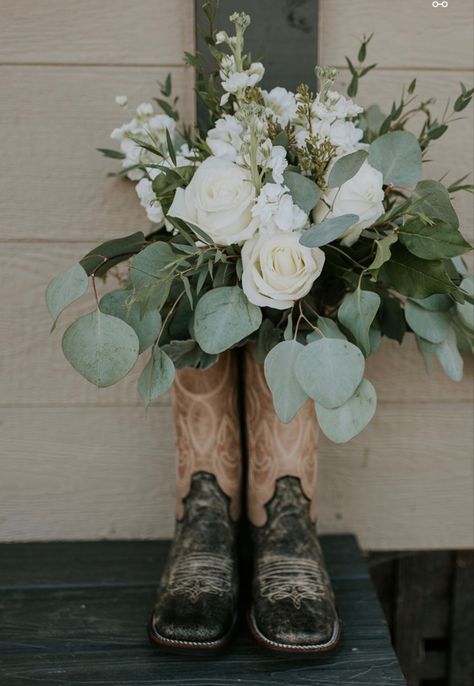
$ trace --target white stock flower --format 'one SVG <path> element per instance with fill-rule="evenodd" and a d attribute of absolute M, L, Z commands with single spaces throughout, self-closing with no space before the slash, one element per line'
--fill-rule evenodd
<path fill-rule="evenodd" d="M 177 188 L 171 207 L 168 212 L 169 216 L 181 218 L 198 226 L 218 245 L 226 246 L 246 240 L 253 235 L 257 227 L 257 220 L 252 217 L 251 211 L 255 198 L 255 190 L 248 171 L 225 159 L 210 156 L 198 168 L 186 189 Z"/>
<path fill-rule="evenodd" d="M 209 130 L 206 142 L 214 156 L 226 159 L 234 162 L 242 145 L 242 136 L 244 129 L 242 125 L 236 117 L 227 114 L 217 120 L 214 128 Z"/>
<path fill-rule="evenodd" d="M 383 187 L 383 176 L 380 172 L 365 161 L 354 176 L 338 188 L 329 188 L 314 210 L 314 218 L 317 224 L 327 218 L 335 217 L 347 214 L 356 214 L 359 218 L 358 222 L 351 226 L 342 236 L 341 245 L 350 246 L 357 241 L 364 229 L 372 225 L 376 219 L 384 213 L 383 200 L 384 196 Z"/>
<path fill-rule="evenodd" d="M 282 128 L 285 128 L 288 124 L 296 115 L 297 105 L 294 93 L 281 87 L 275 87 L 269 92 L 263 90 L 261 91 L 267 111 L 267 114 L 272 114 Z"/>
<path fill-rule="evenodd" d="M 286 149 L 282 146 L 272 146 L 270 154 L 270 159 L 267 161 L 266 166 L 272 173 L 273 180 L 278 184 L 282 184 L 284 179 L 283 174 L 288 165 L 286 157 Z"/>
<path fill-rule="evenodd" d="M 246 296 L 250 302 L 262 307 L 269 307 L 282 310 L 291 307 L 295 301 L 307 295 L 323 268 L 325 257 L 324 252 L 318 248 L 308 248 L 299 244 L 300 232 L 278 232 L 267 235 L 258 235 L 245 243 L 242 249 L 242 262 L 243 266 L 242 287 Z"/>
<path fill-rule="evenodd" d="M 267 233 L 275 231 L 283 231 L 288 232 L 300 230 L 304 227 L 308 219 L 307 214 L 294 203 L 287 187 L 276 183 L 268 183 L 263 186 L 252 210 L 252 216 L 258 220 L 258 225 L 260 233 Z"/>
<path fill-rule="evenodd" d="M 152 222 L 160 225 L 164 219 L 164 215 L 161 204 L 157 199 L 152 187 L 152 181 L 147 178 L 142 178 L 136 185 L 135 189 L 140 201 L 141 206 L 145 208 L 148 219 Z"/>
<path fill-rule="evenodd" d="M 329 135 L 328 137 L 332 144 L 338 148 L 338 155 L 345 153 L 353 152 L 357 147 L 363 135 L 362 129 L 358 128 L 350 121 L 346 121 L 342 120 L 337 120 L 330 126 Z"/>
<path fill-rule="evenodd" d="M 328 91 L 325 95 L 324 102 L 321 101 L 321 94 L 317 95 L 312 105 L 312 114 L 319 119 L 329 119 L 331 122 L 337 119 L 349 119 L 354 117 L 363 112 L 363 108 L 354 103 L 352 100 L 335 91 Z"/>
<path fill-rule="evenodd" d="M 115 98 L 115 103 L 121 107 L 126 107 L 128 103 L 128 99 L 127 96 L 123 95 L 117 95 Z"/>
<path fill-rule="evenodd" d="M 220 76 L 223 88 L 227 94 L 231 93 L 235 94 L 247 87 L 253 86 L 260 82 L 264 74 L 264 67 L 260 62 L 252 63 L 248 70 L 237 71 L 234 55 L 226 55 L 221 59 L 220 70 Z"/>
<path fill-rule="evenodd" d="M 176 121 L 165 114 L 154 114 L 152 103 L 143 103 L 136 108 L 136 115 L 133 119 L 112 131 L 111 138 L 120 142 L 120 149 L 126 155 L 122 162 L 122 168 L 126 169 L 139 164 L 146 164 L 158 161 L 150 152 L 138 146 L 130 137 L 151 141 L 155 145 L 166 145 L 166 129 L 173 139 L 176 129 Z M 141 179 L 145 174 L 142 169 L 130 169 L 127 173 L 127 177 L 133 180 Z"/>

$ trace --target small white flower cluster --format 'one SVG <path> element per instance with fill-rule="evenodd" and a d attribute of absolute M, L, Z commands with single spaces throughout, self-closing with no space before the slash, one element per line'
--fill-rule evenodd
<path fill-rule="evenodd" d="M 132 119 L 112 131 L 111 138 L 120 142 L 120 150 L 126 155 L 121 165 L 123 169 L 128 169 L 127 176 L 132 180 L 138 180 L 144 176 L 145 172 L 136 166 L 156 161 L 151 153 L 136 144 L 133 138 L 138 138 L 148 141 L 157 147 L 163 146 L 166 142 L 166 130 L 173 140 L 177 126 L 175 120 L 163 113 L 155 113 L 153 105 L 149 103 L 143 103 L 138 106 Z M 125 108 L 127 100 L 125 96 L 117 96 L 116 103 Z"/>
<path fill-rule="evenodd" d="M 311 130 L 306 126 L 300 125 L 296 127 L 296 137 L 298 144 L 302 147 L 311 135 L 317 136 L 321 142 L 327 140 L 337 148 L 337 154 L 342 155 L 355 151 L 363 135 L 362 129 L 356 127 L 352 119 L 362 112 L 363 108 L 357 105 L 350 99 L 335 91 L 329 91 L 323 94 L 318 93 L 311 107 Z"/>
<path fill-rule="evenodd" d="M 196 152 L 189 149 L 188 145 L 184 144 L 176 151 L 176 166 L 166 153 L 166 131 L 175 143 L 176 129 L 176 120 L 165 114 L 155 112 L 152 103 L 143 103 L 138 106 L 132 119 L 111 132 L 111 138 L 120 142 L 120 150 L 126 155 L 121 164 L 128 178 L 138 182 L 135 188 L 141 205 L 145 210 L 148 218 L 153 224 L 164 225 L 171 231 L 170 225 L 166 221 L 162 207 L 153 190 L 152 182 L 163 171 L 153 166 L 145 166 L 156 164 L 167 167 L 178 167 L 192 164 Z M 134 138 L 150 142 L 155 147 L 163 152 L 164 157 L 160 157 L 141 147 L 133 140 Z M 121 107 L 126 108 L 128 104 L 127 96 L 120 95 L 115 98 L 115 102 Z"/>

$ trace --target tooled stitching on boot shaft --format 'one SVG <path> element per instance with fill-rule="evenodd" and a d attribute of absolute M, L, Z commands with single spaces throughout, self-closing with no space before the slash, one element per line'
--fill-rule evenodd
<path fill-rule="evenodd" d="M 284 424 L 280 421 L 274 411 L 272 397 L 264 376 L 263 367 L 256 363 L 247 347 L 245 359 L 245 402 L 247 433 L 248 461 L 248 513 L 250 521 L 256 526 L 263 526 L 267 519 L 265 506 L 273 497 L 277 480 L 285 476 L 293 476 L 299 479 L 303 493 L 311 502 L 310 514 L 312 521 L 316 519 L 315 491 L 317 472 L 317 456 L 319 432 L 313 404 L 309 402 L 304 405 L 290 423 Z"/>
<path fill-rule="evenodd" d="M 176 427 L 177 459 L 177 519 L 182 519 L 184 512 L 184 499 L 190 490 L 192 475 L 200 471 L 214 474 L 222 491 L 231 498 L 230 513 L 232 518 L 237 521 L 240 511 L 241 449 L 238 410 L 237 370 L 234 356 L 230 351 L 221 355 L 218 362 L 207 370 L 191 369 L 184 369 L 177 372 L 172 392 L 174 415 Z"/>

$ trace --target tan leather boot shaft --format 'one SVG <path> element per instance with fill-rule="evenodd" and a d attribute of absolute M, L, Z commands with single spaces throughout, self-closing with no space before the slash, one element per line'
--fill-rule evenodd
<path fill-rule="evenodd" d="M 242 472 L 240 426 L 238 406 L 237 371 L 235 355 L 230 351 L 220 355 L 219 361 L 207 370 L 191 369 L 184 369 L 177 371 L 172 391 L 172 396 L 177 442 L 177 518 L 182 519 L 184 512 L 183 501 L 190 489 L 192 475 L 201 471 L 213 474 L 223 492 L 231 499 L 230 512 L 232 519 L 237 520 L 240 514 L 241 472 Z"/>
<path fill-rule="evenodd" d="M 311 502 L 310 515 L 312 520 L 316 520 L 316 501 L 315 497 L 319 430 L 313 403 L 309 400 L 288 424 L 281 423 L 274 410 L 271 394 L 264 376 L 263 366 L 254 361 L 251 351 L 247 348 L 245 358 L 245 402 L 248 458 L 247 499 L 248 515 L 251 523 L 257 526 L 263 526 L 267 518 L 265 504 L 270 501 L 274 494 L 276 481 L 283 476 L 293 476 L 299 478 L 302 491 Z"/>

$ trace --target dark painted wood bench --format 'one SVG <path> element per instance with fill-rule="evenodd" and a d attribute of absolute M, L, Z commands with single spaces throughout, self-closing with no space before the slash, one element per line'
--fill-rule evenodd
<path fill-rule="evenodd" d="M 168 542 L 156 541 L 0 544 L 0 683 L 4 686 L 43 684 L 47 686 L 78 686 L 106 684 L 134 686 L 173 684 L 181 686 L 262 686 L 266 685 L 317 686 L 349 685 L 398 686 L 405 683 L 390 643 L 389 634 L 364 561 L 352 536 L 322 536 L 322 543 L 345 626 L 345 636 L 339 649 L 333 654 L 317 656 L 282 656 L 264 651 L 254 643 L 243 624 L 229 650 L 220 657 L 204 658 L 165 655 L 147 644 L 146 623 L 168 546 Z"/>

